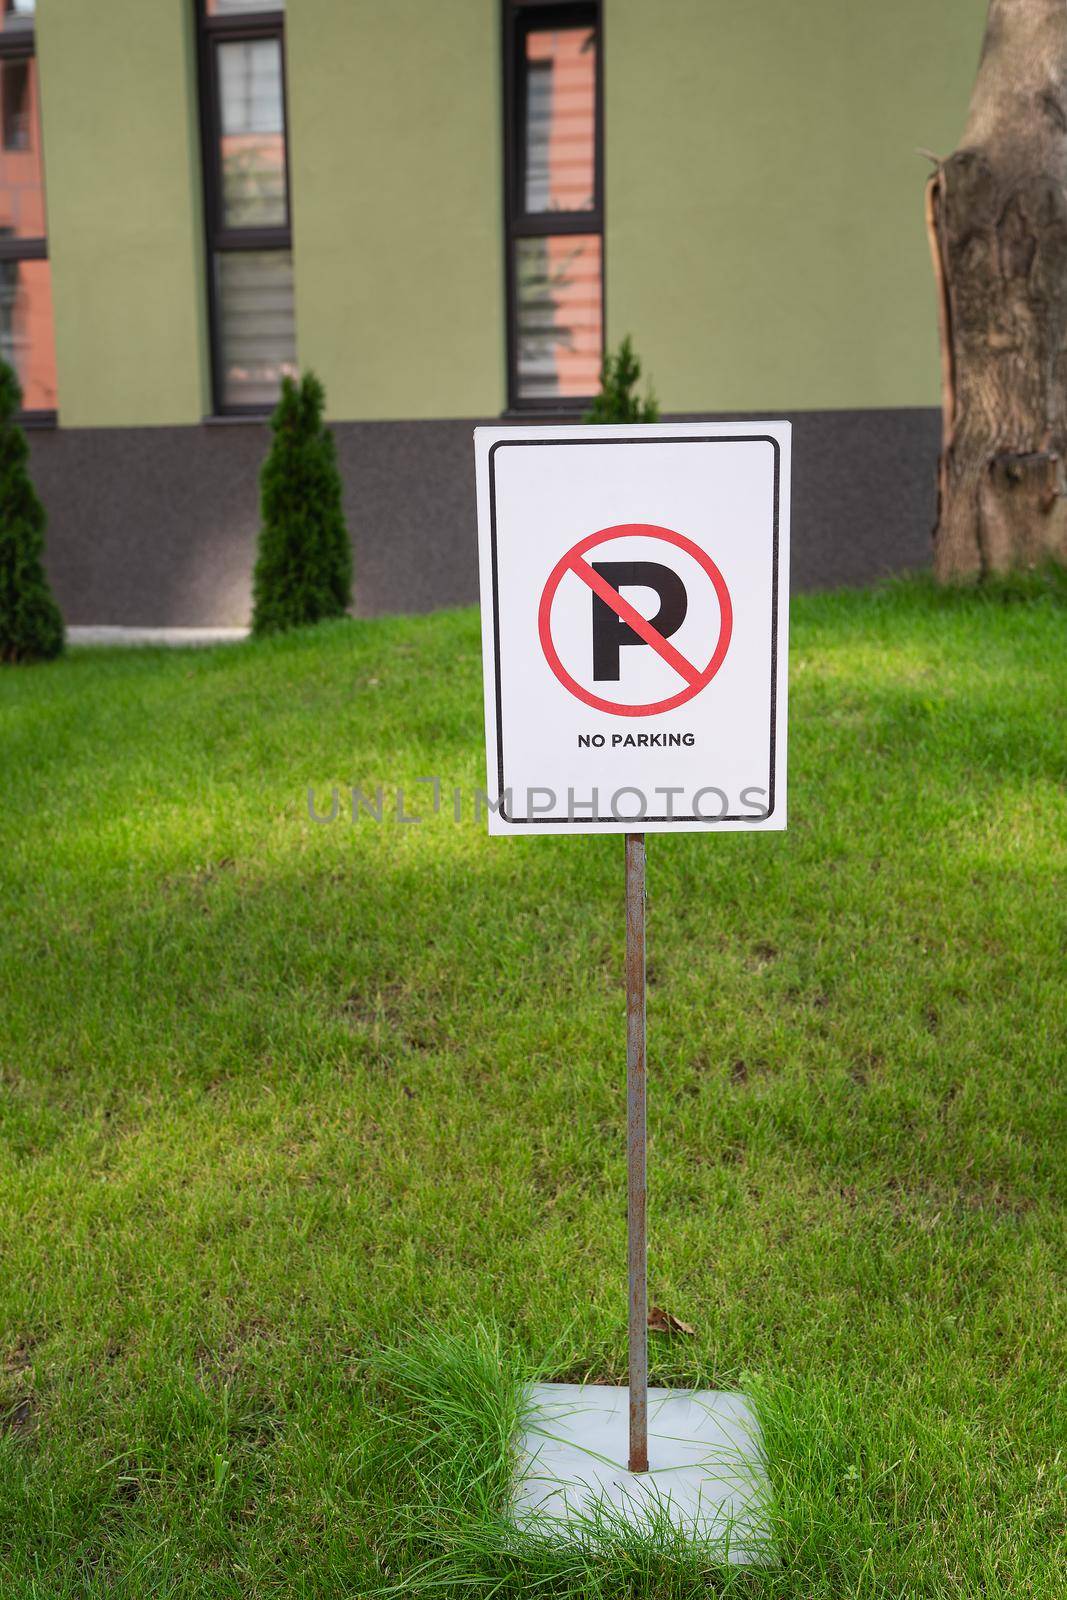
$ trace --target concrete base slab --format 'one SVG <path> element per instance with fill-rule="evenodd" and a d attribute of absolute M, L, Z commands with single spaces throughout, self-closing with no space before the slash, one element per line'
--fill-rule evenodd
<path fill-rule="evenodd" d="M 692 1542 L 717 1548 L 724 1563 L 765 1563 L 772 1558 L 766 1514 L 770 1493 L 757 1418 L 743 1394 L 648 1389 L 649 1473 L 628 1472 L 628 1388 L 591 1385 L 535 1384 L 526 1426 L 519 1443 L 519 1472 L 513 1514 L 516 1526 L 556 1539 L 582 1543 L 597 1539 L 598 1526 L 607 1532 L 620 1520 L 635 1528 L 670 1525 Z"/>

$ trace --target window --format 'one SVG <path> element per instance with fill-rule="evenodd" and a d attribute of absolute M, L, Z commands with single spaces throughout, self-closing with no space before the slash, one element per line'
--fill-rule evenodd
<path fill-rule="evenodd" d="M 295 326 L 286 126 L 283 11 L 261 0 L 198 0 L 200 39 L 200 79 L 209 314 L 212 356 L 213 406 L 217 414 L 260 414 L 274 406 L 282 375 L 296 373 Z"/>
<path fill-rule="evenodd" d="M 16 369 L 23 392 L 24 419 L 52 422 L 56 409 L 56 376 L 50 265 L 48 261 L 38 80 L 34 34 L 35 0 L 0 0 L 0 356 Z"/>
<path fill-rule="evenodd" d="M 599 5 L 554 3 L 527 4 L 520 0 L 504 0 L 506 216 L 509 405 L 515 409 L 564 409 L 587 401 L 597 392 L 603 345 L 603 199 Z"/>

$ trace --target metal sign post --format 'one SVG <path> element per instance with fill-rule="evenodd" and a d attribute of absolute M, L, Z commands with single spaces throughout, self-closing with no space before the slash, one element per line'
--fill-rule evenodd
<path fill-rule="evenodd" d="M 643 832 L 625 835 L 626 883 L 627 1104 L 629 1325 L 629 1470 L 636 1473 L 648 1471 L 647 1424 L 647 1300 L 646 1061 L 645 838 Z"/>

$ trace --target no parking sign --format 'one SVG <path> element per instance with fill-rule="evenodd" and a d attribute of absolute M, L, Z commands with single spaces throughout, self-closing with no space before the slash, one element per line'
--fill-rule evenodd
<path fill-rule="evenodd" d="M 625 832 L 682 829 L 782 829 L 785 825 L 785 743 L 788 545 L 789 424 L 778 423 L 477 429 L 476 442 L 488 782 L 491 833 Z"/>
<path fill-rule="evenodd" d="M 639 1505 L 630 1488 L 649 1474 L 646 1093 L 645 834 L 651 830 L 784 829 L 789 461 L 789 424 L 549 427 L 475 430 L 490 833 L 625 833 L 629 1385 L 610 1414 L 628 1409 L 628 1473 L 621 1504 Z M 696 1436 L 684 1419 L 655 1448 L 651 1465 L 677 1471 Z M 597 1431 L 609 1492 L 620 1489 L 617 1465 Z M 683 1419 L 704 1415 L 725 1397 L 709 1393 L 684 1408 Z M 695 1494 L 722 1499 L 723 1486 L 698 1474 Z M 539 1455 L 538 1493 L 547 1480 Z"/>

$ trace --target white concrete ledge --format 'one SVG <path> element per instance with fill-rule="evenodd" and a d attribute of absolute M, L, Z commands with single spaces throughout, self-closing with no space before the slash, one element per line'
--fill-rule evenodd
<path fill-rule="evenodd" d="M 249 636 L 248 627 L 136 627 L 101 625 L 92 626 L 69 626 L 66 631 L 68 643 L 73 646 L 154 646 L 175 647 L 204 646 L 241 641 Z"/>

